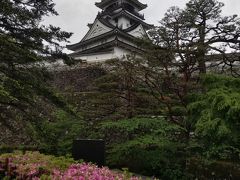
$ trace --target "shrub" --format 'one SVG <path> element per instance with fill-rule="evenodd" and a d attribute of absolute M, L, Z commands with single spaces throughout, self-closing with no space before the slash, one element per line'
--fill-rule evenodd
<path fill-rule="evenodd" d="M 190 116 L 188 118 L 189 121 L 195 122 L 195 134 L 198 143 L 201 148 L 201 154 L 208 159 L 221 160 L 231 161 L 239 163 L 240 159 L 240 133 L 239 135 L 240 125 L 239 121 L 240 117 L 240 79 L 226 76 L 214 75 L 207 75 L 202 78 L 202 83 L 204 86 L 206 92 L 202 93 L 194 94 L 192 101 L 188 106 Z"/>
<path fill-rule="evenodd" d="M 140 180 L 140 178 L 135 177 L 131 177 L 126 174 L 117 173 L 112 171 L 105 167 L 100 168 L 95 165 L 91 164 L 83 163 L 78 163 L 74 161 L 74 160 L 70 158 L 49 156 L 41 154 L 37 152 L 28 152 L 24 153 L 20 152 L 16 152 L 14 153 L 4 154 L 0 156 L 0 179 L 21 179 L 19 180 L 31 179 L 38 180 L 42 179 L 47 180 L 47 179 L 58 180 L 64 180 L 69 179 L 67 180 L 75 179 L 86 180 L 93 179 L 116 180 L 114 179 L 123 180 Z"/>
<path fill-rule="evenodd" d="M 156 176 L 165 179 L 180 179 L 184 176 L 185 160 L 184 143 L 178 140 L 183 132 L 182 128 L 169 122 L 165 118 L 162 117 L 158 118 L 137 118 L 122 120 L 115 122 L 106 122 L 102 124 L 102 131 L 105 135 L 105 139 L 107 140 L 107 162 L 109 166 L 119 168 L 124 167 L 128 167 L 130 171 L 150 176 Z"/>
<path fill-rule="evenodd" d="M 39 177 L 44 174 L 50 175 L 52 173 L 54 169 L 58 169 L 61 171 L 65 170 L 68 167 L 73 163 L 74 163 L 74 160 L 70 158 L 60 157 L 48 156 L 41 154 L 38 152 L 29 152 L 23 153 L 19 151 L 15 151 L 17 152 L 6 154 L 4 154 L 0 156 L 0 166 L 2 170 L 1 172 L 6 175 L 11 177 L 14 176 L 21 178 L 19 179 L 24 179 L 36 177 Z"/>

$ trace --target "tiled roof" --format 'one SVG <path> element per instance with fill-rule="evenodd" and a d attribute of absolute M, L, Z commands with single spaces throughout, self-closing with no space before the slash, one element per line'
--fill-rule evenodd
<path fill-rule="evenodd" d="M 78 52 L 70 54 L 70 56 L 74 56 L 87 54 L 91 53 L 102 52 L 109 50 L 111 50 L 112 47 L 116 46 L 120 47 L 133 51 L 141 53 L 143 52 L 143 50 L 139 48 L 128 44 L 122 41 L 117 38 L 115 38 L 115 39 L 109 42 L 107 42 L 103 44 L 96 46 L 93 47 L 85 50 L 83 51 Z"/>
<path fill-rule="evenodd" d="M 132 3 L 139 8 L 144 9 L 148 6 L 147 5 L 142 3 L 137 0 L 127 0 L 131 3 Z M 103 8 L 108 4 L 114 1 L 112 0 L 103 0 L 100 2 L 95 3 L 96 6 L 100 8 Z"/>
<path fill-rule="evenodd" d="M 81 42 L 71 45 L 67 45 L 67 48 L 74 51 L 82 47 L 83 46 L 84 46 L 93 42 L 100 41 L 102 39 L 104 39 L 108 37 L 117 36 L 123 37 L 129 39 L 135 39 L 135 37 L 125 32 L 124 31 L 117 28 L 113 29 L 113 30 L 100 35 L 84 41 L 79 41 Z"/>

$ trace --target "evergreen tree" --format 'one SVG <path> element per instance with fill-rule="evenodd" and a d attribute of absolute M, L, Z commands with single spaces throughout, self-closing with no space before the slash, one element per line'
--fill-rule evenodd
<path fill-rule="evenodd" d="M 222 16 L 222 7 L 225 5 L 217 0 L 190 0 L 184 9 L 181 9 L 177 7 L 171 7 L 166 13 L 164 18 L 160 21 L 161 25 L 152 31 L 150 34 L 155 43 L 163 49 L 167 50 L 173 54 L 171 62 L 180 70 L 186 70 L 190 72 L 195 72 L 206 73 L 207 69 L 206 62 L 212 60 L 208 55 L 213 54 L 222 54 L 215 65 L 227 65 L 231 67 L 237 62 L 239 62 L 239 58 L 230 58 L 227 56 L 227 52 L 239 53 L 240 47 L 240 20 L 237 15 L 227 16 Z M 232 75 L 237 75 L 239 72 L 232 71 Z"/>
<path fill-rule="evenodd" d="M 104 64 L 104 69 L 106 69 L 106 74 L 96 79 L 92 84 L 92 88 L 86 96 L 87 104 L 82 109 L 87 118 L 90 118 L 91 120 L 98 119 L 116 119 L 127 118 L 131 119 L 135 116 L 142 115 L 157 115 L 161 113 L 158 102 L 150 95 L 148 90 L 139 77 L 142 74 L 139 74 L 136 61 L 137 61 L 137 58 L 129 56 L 126 61 L 116 59 L 110 60 Z"/>
<path fill-rule="evenodd" d="M 188 95 L 195 91 L 201 91 L 201 85 L 198 83 L 199 75 L 204 74 L 209 70 L 210 72 L 214 66 L 218 71 L 229 72 L 234 76 L 239 76 L 239 65 L 240 39 L 240 20 L 237 15 L 227 16 L 222 16 L 222 8 L 224 4 L 216 0 L 190 0 L 184 9 L 176 7 L 171 7 L 166 13 L 164 17 L 160 22 L 161 25 L 149 31 L 150 39 L 141 44 L 146 51 L 141 65 L 142 73 L 142 78 L 151 91 L 153 96 L 166 107 L 167 114 L 172 122 L 178 124 L 187 129 L 186 137 L 188 138 L 193 125 L 186 123 L 185 118 L 187 115 Z M 231 50 L 232 54 L 226 53 Z M 218 54 L 213 56 L 212 54 Z"/>
<path fill-rule="evenodd" d="M 50 15 L 57 15 L 57 13 L 54 9 L 54 3 L 50 0 L 1 0 L 0 3 L 0 122 L 2 126 L 7 127 L 12 131 L 16 131 L 20 127 L 28 126 L 22 122 L 29 120 L 35 120 L 35 122 L 44 115 L 44 111 L 47 107 L 44 102 L 52 102 L 62 107 L 66 104 L 58 98 L 47 86 L 47 81 L 50 76 L 45 67 L 43 66 L 46 61 L 51 62 L 58 58 L 62 58 L 69 62 L 67 56 L 60 52 L 62 48 L 58 42 L 65 41 L 71 36 L 71 33 L 61 31 L 59 27 L 41 25 L 43 18 Z"/>
<path fill-rule="evenodd" d="M 188 120 L 194 124 L 195 124 L 195 135 L 199 144 L 202 154 L 208 158 L 215 159 L 228 160 L 232 161 L 239 162 L 240 143 L 240 134 L 239 136 L 240 124 L 240 81 L 238 78 L 234 78 L 225 76 L 213 75 L 207 75 L 202 77 L 201 81 L 205 88 L 206 92 L 202 93 L 194 94 L 191 102 L 188 106 L 189 113 Z"/>

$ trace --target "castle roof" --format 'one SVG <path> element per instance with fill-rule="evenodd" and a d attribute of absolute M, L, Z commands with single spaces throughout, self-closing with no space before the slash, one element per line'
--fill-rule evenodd
<path fill-rule="evenodd" d="M 146 34 L 146 30 L 151 28 L 154 26 L 144 22 L 144 16 L 141 14 L 139 14 L 139 11 L 147 7 L 147 5 L 141 3 L 137 0 L 103 0 L 95 5 L 103 9 L 103 11 L 99 12 L 94 22 L 88 25 L 90 29 L 80 42 L 71 45 L 67 45 L 68 50 L 76 51 L 69 55 L 76 58 L 84 56 L 85 57 L 98 55 L 103 54 L 105 58 L 105 54 L 108 57 L 116 52 L 116 54 L 124 52 L 133 52 L 139 54 L 143 54 L 144 50 L 138 47 L 137 40 L 138 37 L 141 37 Z M 120 47 L 120 49 L 116 49 L 116 47 Z"/>
<path fill-rule="evenodd" d="M 129 40 L 133 40 L 137 38 L 127 33 L 126 32 L 126 31 L 130 31 L 132 30 L 131 28 L 124 30 L 120 30 L 120 29 L 116 27 L 115 29 L 114 27 L 114 29 L 110 31 L 100 35 L 87 40 L 81 41 L 78 43 L 71 45 L 67 45 L 67 48 L 70 50 L 74 51 L 88 44 L 98 41 L 102 39 L 104 39 L 108 37 L 122 37 L 127 39 Z M 137 25 L 134 26 L 137 27 Z"/>
<path fill-rule="evenodd" d="M 101 0 L 101 2 L 96 2 L 95 5 L 100 8 L 102 9 L 107 6 L 110 5 L 110 4 L 115 2 L 119 0 Z M 133 5 L 141 10 L 146 8 L 147 6 L 147 5 L 142 3 L 137 0 L 126 0 L 130 3 L 133 4 Z"/>
<path fill-rule="evenodd" d="M 137 47 L 130 45 L 129 44 L 122 41 L 118 38 L 116 37 L 115 39 L 109 42 L 104 43 L 100 45 L 96 46 L 93 47 L 88 49 L 70 54 L 71 57 L 82 55 L 94 53 L 102 53 L 112 51 L 115 46 L 121 47 L 128 50 L 135 52 L 141 53 L 145 52 L 143 50 Z"/>

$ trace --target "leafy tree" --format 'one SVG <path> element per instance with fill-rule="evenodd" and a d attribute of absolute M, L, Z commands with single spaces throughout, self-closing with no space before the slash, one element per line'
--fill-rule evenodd
<path fill-rule="evenodd" d="M 124 119 L 116 122 L 108 121 L 101 124 L 100 128 L 104 138 L 107 142 L 107 163 L 112 167 L 128 167 L 131 171 L 151 176 L 153 175 L 165 179 L 183 179 L 185 175 L 185 152 L 183 151 L 184 143 L 178 140 L 184 130 L 179 126 L 167 121 L 164 117 L 152 118 L 138 118 L 136 117 L 132 119 Z"/>
<path fill-rule="evenodd" d="M 64 107 L 65 103 L 58 98 L 47 86 L 47 81 L 50 77 L 47 69 L 43 66 L 46 61 L 51 62 L 56 58 L 62 58 L 69 62 L 67 56 L 61 53 L 62 48 L 58 42 L 65 41 L 71 36 L 71 34 L 60 30 L 60 28 L 50 25 L 49 27 L 42 25 L 43 18 L 50 15 L 57 15 L 52 0 L 44 0 L 40 1 L 34 0 L 5 0 L 0 2 L 0 122 L 10 129 L 11 131 L 15 131 L 18 126 L 12 122 L 17 119 L 21 121 L 30 120 L 36 120 L 43 118 L 43 109 L 46 107 L 43 102 L 47 103 L 51 102 L 60 106 L 60 107 Z"/>
<path fill-rule="evenodd" d="M 151 93 L 164 107 L 165 113 L 168 117 L 169 122 L 179 126 L 183 129 L 179 141 L 184 142 L 184 148 L 181 149 L 188 155 L 186 161 L 193 156 L 204 155 L 218 159 L 238 159 L 239 153 L 238 146 L 239 138 L 235 124 L 238 116 L 232 117 L 236 121 L 230 125 L 226 121 L 228 110 L 231 112 L 236 110 L 237 104 L 234 100 L 238 99 L 236 93 L 232 94 L 231 100 L 225 100 L 218 104 L 215 103 L 214 96 L 218 97 L 222 95 L 227 96 L 233 91 L 227 86 L 223 90 L 217 88 L 210 92 L 206 91 L 209 85 L 199 83 L 200 75 L 205 74 L 210 71 L 215 67 L 218 73 L 223 72 L 229 73 L 233 76 L 239 76 L 239 66 L 235 65 L 239 63 L 240 21 L 236 15 L 225 17 L 221 16 L 221 11 L 223 4 L 215 0 L 190 0 L 184 9 L 173 7 L 168 10 L 159 27 L 157 27 L 149 32 L 150 39 L 140 43 L 146 52 L 142 60 L 137 65 L 141 80 L 145 83 Z M 189 99 L 193 93 L 196 98 L 197 94 L 201 94 L 201 98 L 197 100 L 195 108 L 189 111 Z M 229 105 L 227 112 L 221 112 L 220 104 L 225 107 L 225 103 Z M 208 84 L 213 84 L 218 83 L 218 78 Z M 213 109 L 217 111 L 212 114 Z"/>
<path fill-rule="evenodd" d="M 239 65 L 240 35 L 240 21 L 237 15 L 223 17 L 221 13 L 224 4 L 216 0 L 190 0 L 184 9 L 176 7 L 171 7 L 166 13 L 164 17 L 160 22 L 160 26 L 156 27 L 149 32 L 150 39 L 139 44 L 147 51 L 138 67 L 142 74 L 142 80 L 148 87 L 151 91 L 151 94 L 165 107 L 166 113 L 171 121 L 187 129 L 186 139 L 190 138 L 190 134 L 192 130 L 192 124 L 187 122 L 185 118 L 188 114 L 187 105 L 188 107 L 188 95 L 194 92 L 201 91 L 202 87 L 198 82 L 199 78 L 199 74 L 205 74 L 208 70 L 212 71 L 214 66 L 217 72 L 229 72 L 234 76 L 239 76 Z M 232 50 L 232 53 L 226 53 Z"/>
<path fill-rule="evenodd" d="M 104 64 L 105 74 L 95 79 L 92 84 L 88 88 L 88 92 L 84 95 L 86 104 L 79 108 L 85 118 L 93 121 L 97 121 L 101 120 L 112 119 L 131 118 L 137 115 L 144 115 L 148 114 L 153 115 L 160 114 L 160 108 L 159 108 L 156 100 L 149 95 L 149 92 L 146 86 L 140 81 L 139 77 L 139 73 L 137 70 L 135 62 L 135 58 L 129 57 L 127 61 L 111 60 Z"/>
<path fill-rule="evenodd" d="M 222 56 L 215 65 L 224 64 L 232 66 L 240 60 L 237 58 L 229 58 L 226 53 L 230 50 L 236 53 L 239 53 L 240 47 L 240 20 L 237 15 L 228 16 L 224 16 L 221 14 L 224 4 L 216 0 L 190 0 L 184 9 L 181 9 L 177 7 L 171 7 L 166 13 L 164 18 L 160 21 L 161 25 L 152 31 L 150 35 L 154 42 L 156 44 L 162 48 L 169 51 L 172 55 L 171 60 L 179 70 L 184 70 L 184 72 L 194 72 L 198 71 L 201 73 L 206 73 L 207 69 L 206 62 L 213 59 L 207 55 L 214 54 L 221 54 Z M 232 72 L 233 75 L 237 75 L 238 72 Z"/>
<path fill-rule="evenodd" d="M 197 94 L 199 95 L 194 94 L 193 102 L 188 105 L 189 113 L 190 111 L 189 121 L 196 123 L 195 130 L 195 135 L 202 148 L 202 154 L 208 158 L 228 160 L 239 162 L 240 146 L 239 141 L 240 137 L 239 133 L 240 127 L 239 119 L 240 121 L 240 81 L 238 78 L 234 78 L 225 76 L 207 75 L 202 78 L 202 82 L 206 90 L 206 93 Z"/>
<path fill-rule="evenodd" d="M 64 155 L 71 154 L 72 150 L 72 146 L 73 140 L 79 137 L 83 137 L 90 133 L 87 130 L 86 125 L 81 119 L 80 121 L 78 117 L 71 115 L 69 115 L 66 111 L 59 109 L 54 113 L 55 120 L 53 121 L 46 121 L 42 123 L 41 124 L 38 128 L 38 137 L 42 138 L 42 143 L 43 147 L 42 148 L 45 152 L 56 155 Z"/>

